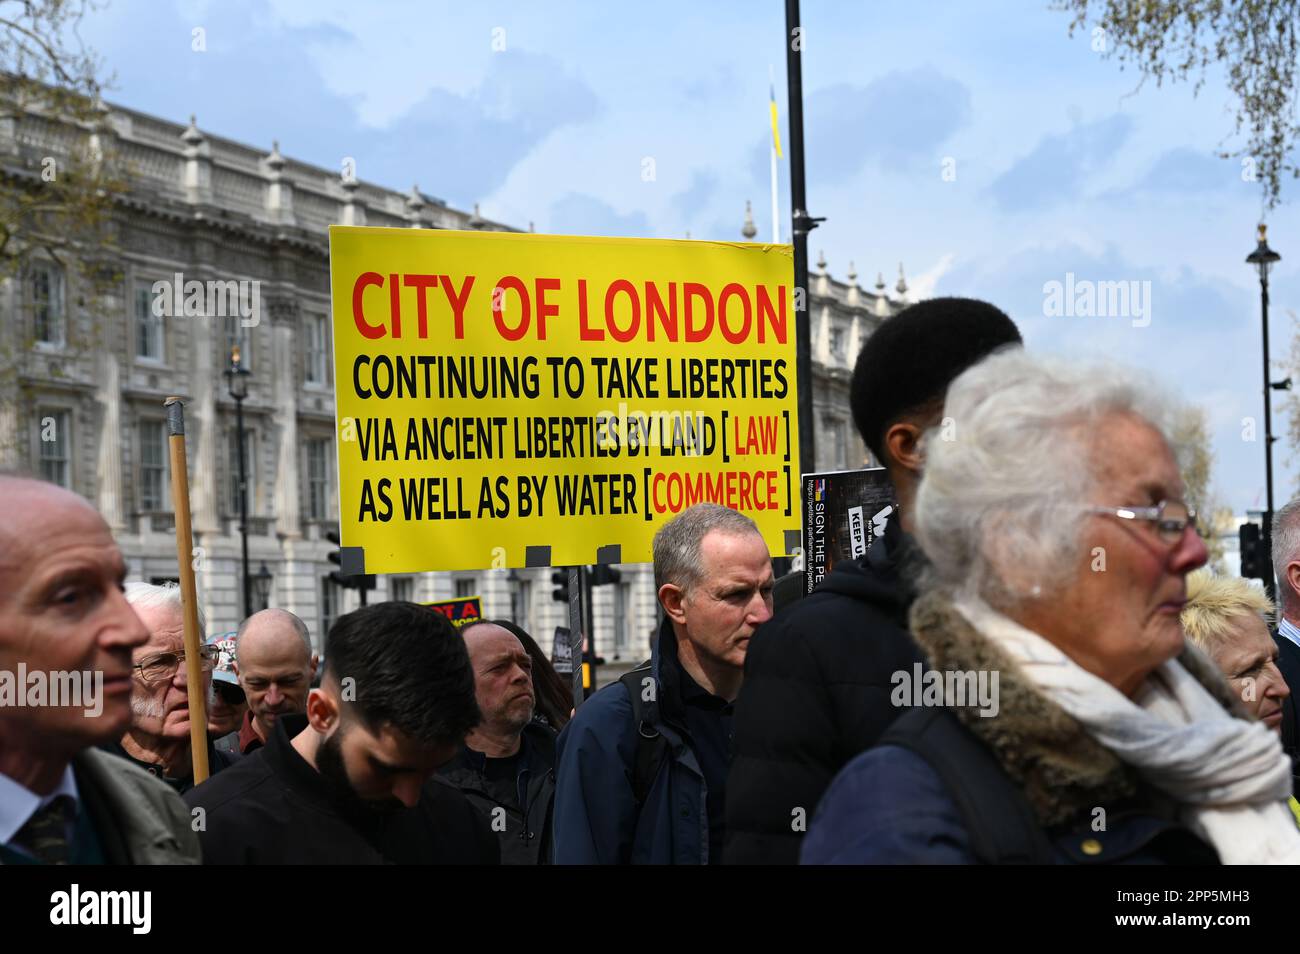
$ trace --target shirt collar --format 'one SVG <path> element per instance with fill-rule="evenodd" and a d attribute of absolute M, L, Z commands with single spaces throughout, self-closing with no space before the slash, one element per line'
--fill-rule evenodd
<path fill-rule="evenodd" d="M 38 795 L 0 772 L 0 844 L 8 844 L 38 810 L 61 795 L 70 796 L 79 808 L 79 795 L 72 767 L 68 764 L 58 784 L 52 792 L 45 796 Z"/>
<path fill-rule="evenodd" d="M 253 725 L 253 716 L 251 709 L 246 712 L 244 720 L 239 731 L 239 747 L 241 754 L 248 754 L 252 751 L 263 746 L 263 742 Z"/>
<path fill-rule="evenodd" d="M 1300 647 L 1300 628 L 1298 628 L 1283 616 L 1279 622 L 1278 629 L 1278 633 Z"/>

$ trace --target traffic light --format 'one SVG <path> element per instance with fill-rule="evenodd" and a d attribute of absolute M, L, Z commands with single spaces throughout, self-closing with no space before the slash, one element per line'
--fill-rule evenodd
<path fill-rule="evenodd" d="M 552 596 L 553 600 L 566 604 L 570 602 L 569 578 L 569 574 L 567 570 L 559 570 L 552 573 L 551 579 L 557 588 L 553 591 Z"/>
<path fill-rule="evenodd" d="M 339 548 L 329 552 L 326 559 L 340 568 L 330 572 L 329 579 L 341 587 L 361 591 L 363 605 L 366 590 L 375 588 L 376 583 L 374 574 L 353 575 L 344 574 L 341 570 L 341 554 Z M 327 531 L 326 539 L 337 546 L 341 546 L 340 535 L 335 531 Z"/>
<path fill-rule="evenodd" d="M 1260 525 L 1250 522 L 1242 524 L 1239 528 L 1240 575 L 1244 578 L 1264 579 L 1267 571 L 1267 556 L 1263 551 Z"/>
<path fill-rule="evenodd" d="M 596 586 L 619 583 L 621 579 L 621 571 L 607 564 L 598 564 L 591 567 L 591 585 Z"/>

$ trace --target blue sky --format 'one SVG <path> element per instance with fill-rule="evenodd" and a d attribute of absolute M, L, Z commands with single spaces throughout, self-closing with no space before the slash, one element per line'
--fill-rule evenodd
<path fill-rule="evenodd" d="M 1068 37 L 1068 16 L 1031 0 L 897 4 L 804 1 L 804 77 L 809 207 L 827 220 L 810 241 L 842 279 L 852 260 L 865 287 L 882 271 L 892 288 L 901 261 L 920 292 L 982 296 L 1011 312 L 1035 350 L 1128 362 L 1208 413 L 1216 456 L 1214 480 L 1219 497 L 1237 510 L 1263 507 L 1263 442 L 1242 440 L 1242 418 L 1262 416 L 1258 281 L 1245 263 L 1262 209 L 1258 184 L 1243 181 L 1240 161 L 1214 158 L 1233 129 L 1231 104 L 1217 75 L 1194 97 L 1190 85 L 1136 90 L 1137 75 L 1095 51 L 1088 30 Z M 526 0 L 511 3 L 357 2 L 353 0 L 111 0 L 81 31 L 116 76 L 111 100 L 181 122 L 194 112 L 205 130 L 262 147 L 277 138 L 285 155 L 335 168 L 352 156 L 360 177 L 404 191 L 417 181 L 424 192 L 490 217 L 547 232 L 736 240 L 748 198 L 762 237 L 770 236 L 767 100 L 771 65 L 785 122 L 782 2 L 607 4 Z M 1287 203 L 1269 216 L 1271 244 L 1285 256 L 1273 276 L 1272 350 L 1279 378 L 1300 311 L 1300 183 L 1290 182 Z M 1122 317 L 1047 316 L 1044 283 L 1075 279 L 1151 282 L 1149 325 Z M 1274 448 L 1278 504 L 1295 488 L 1297 455 L 1285 436 Z M 193 51 L 193 29 L 203 28 L 206 51 Z M 788 210 L 785 162 L 781 163 L 782 211 Z M 1275 413 L 1275 432 L 1287 434 L 1285 411 Z"/>

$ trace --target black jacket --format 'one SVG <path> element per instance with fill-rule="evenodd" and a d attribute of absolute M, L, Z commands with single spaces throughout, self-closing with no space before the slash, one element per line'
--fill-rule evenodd
<path fill-rule="evenodd" d="M 289 740 L 306 727 L 306 715 L 278 717 L 268 744 L 187 793 L 184 800 L 191 809 L 202 808 L 205 814 L 197 817 L 204 864 L 498 864 L 498 845 L 463 795 L 435 776 L 425 784 L 422 799 L 415 807 L 383 815 L 365 809 L 346 811 L 340 806 L 318 772 L 299 755 Z"/>
<path fill-rule="evenodd" d="M 485 774 L 486 756 L 463 745 L 455 758 L 439 769 L 439 775 L 461 792 L 479 814 L 481 824 L 499 839 L 502 864 L 533 865 L 551 863 L 551 829 L 555 784 L 555 761 L 556 733 L 547 725 L 535 719 L 523 729 L 514 804 L 504 806 L 493 794 Z M 497 808 L 504 808 L 504 813 L 493 814 Z"/>
<path fill-rule="evenodd" d="M 900 717 L 874 748 L 854 758 L 830 785 L 800 849 L 804 864 L 1217 864 L 1215 849 L 1180 822 L 1181 806 L 1149 785 L 1137 771 L 1094 738 L 1082 724 L 1039 690 L 990 638 L 974 627 L 946 596 L 934 592 L 918 600 L 911 610 L 911 631 L 935 673 L 998 673 L 991 691 L 944 706 L 921 700 L 919 689 L 900 695 Z M 1232 717 L 1248 719 L 1215 664 L 1189 645 L 1177 661 Z"/>
<path fill-rule="evenodd" d="M 893 674 L 923 660 L 907 629 L 907 611 L 915 595 L 903 567 L 911 567 L 918 552 L 892 520 L 884 533 L 860 560 L 839 562 L 816 590 L 758 629 L 748 647 L 744 682 L 736 704 L 732 761 L 727 787 L 725 862 L 729 864 L 796 864 L 804 832 L 833 776 L 850 760 L 872 745 L 901 712 L 890 703 Z"/>
<path fill-rule="evenodd" d="M 104 751 L 124 759 L 166 783 L 181 796 L 194 788 L 192 771 L 183 778 L 173 778 L 163 775 L 161 766 L 136 759 L 128 753 L 118 740 L 99 747 Z M 238 755 L 219 749 L 209 736 L 208 743 L 209 778 L 232 765 L 238 759 Z"/>

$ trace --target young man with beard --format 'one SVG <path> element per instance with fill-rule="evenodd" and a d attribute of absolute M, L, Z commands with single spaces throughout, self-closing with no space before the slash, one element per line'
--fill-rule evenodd
<path fill-rule="evenodd" d="M 454 755 L 464 735 L 478 723 L 474 678 L 463 641 L 446 617 L 413 603 L 387 602 L 342 615 L 328 635 L 322 686 L 307 693 L 306 715 L 279 715 L 265 746 L 188 794 L 185 801 L 194 809 L 206 864 L 497 864 L 498 844 L 460 792 L 432 775 Z"/>
<path fill-rule="evenodd" d="M 477 701 L 484 720 L 467 735 L 459 754 L 440 770 L 440 775 L 462 792 L 480 814 L 481 824 L 499 839 L 503 864 L 535 865 L 551 862 L 551 814 L 554 794 L 555 731 L 534 716 L 536 704 L 531 658 L 520 637 L 527 635 L 507 621 L 485 621 L 468 625 L 461 631 L 475 675 Z"/>

